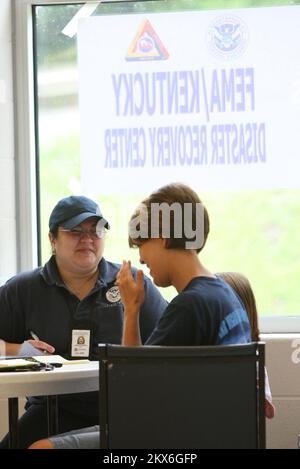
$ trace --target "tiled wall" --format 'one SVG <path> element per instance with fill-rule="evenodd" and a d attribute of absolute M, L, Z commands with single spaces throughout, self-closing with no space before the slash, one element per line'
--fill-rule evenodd
<path fill-rule="evenodd" d="M 0 231 L 1 235 L 0 240 L 0 285 L 8 278 L 16 272 L 16 226 L 15 195 L 14 136 L 13 113 L 13 91 L 12 68 L 12 39 L 11 16 L 11 0 L 1 0 L 0 5 Z"/>

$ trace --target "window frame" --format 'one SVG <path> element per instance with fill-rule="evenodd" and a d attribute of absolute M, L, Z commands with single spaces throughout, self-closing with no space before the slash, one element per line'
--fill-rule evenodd
<path fill-rule="evenodd" d="M 38 253 L 40 228 L 39 223 L 39 189 L 37 182 L 38 163 L 37 159 L 38 135 L 36 129 L 37 123 L 37 111 L 35 101 L 36 91 L 34 63 L 33 34 L 33 22 L 32 7 L 36 5 L 48 5 L 100 3 L 94 0 L 13 0 L 12 10 L 13 52 L 14 120 L 14 135 L 16 168 L 15 172 L 16 184 L 16 218 L 17 240 L 17 271 L 29 270 L 37 266 L 39 261 Z M 260 317 L 260 328 L 262 333 L 294 333 L 300 331 L 300 315 L 298 316 L 278 316 Z M 103 2 L 109 3 L 131 0 L 103 0 Z"/>
<path fill-rule="evenodd" d="M 36 95 L 36 79 L 34 65 L 33 19 L 32 6 L 73 4 L 100 3 L 96 0 L 13 0 L 12 11 L 13 53 L 13 70 L 14 106 L 14 139 L 15 151 L 16 209 L 17 251 L 17 271 L 30 270 L 38 265 L 40 261 L 40 241 L 39 198 L 37 149 L 38 145 Z M 117 0 L 119 2 L 127 0 Z"/>

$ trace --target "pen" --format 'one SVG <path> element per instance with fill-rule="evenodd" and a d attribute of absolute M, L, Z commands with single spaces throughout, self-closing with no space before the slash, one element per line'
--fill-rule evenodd
<path fill-rule="evenodd" d="M 31 337 L 35 340 L 39 340 L 38 341 L 40 340 L 38 336 L 31 330 L 30 333 Z M 41 351 L 45 354 L 48 352 L 45 350 Z"/>
<path fill-rule="evenodd" d="M 32 331 L 30 331 L 30 333 L 31 337 L 35 340 L 40 340 L 38 336 Z"/>

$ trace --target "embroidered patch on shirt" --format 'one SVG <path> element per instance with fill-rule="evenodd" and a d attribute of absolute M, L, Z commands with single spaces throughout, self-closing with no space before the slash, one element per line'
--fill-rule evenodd
<path fill-rule="evenodd" d="M 118 286 L 114 286 L 108 289 L 106 293 L 106 299 L 111 303 L 115 303 L 120 301 L 121 299 L 121 297 Z"/>

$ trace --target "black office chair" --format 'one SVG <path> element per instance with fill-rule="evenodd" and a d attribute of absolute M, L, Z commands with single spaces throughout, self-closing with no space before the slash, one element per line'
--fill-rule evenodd
<path fill-rule="evenodd" d="M 265 448 L 264 383 L 264 343 L 252 343 L 251 344 L 227 346 L 170 347 L 145 346 L 132 348 L 113 345 L 99 345 L 100 359 L 100 448 L 142 448 L 146 449 L 155 448 Z"/>

